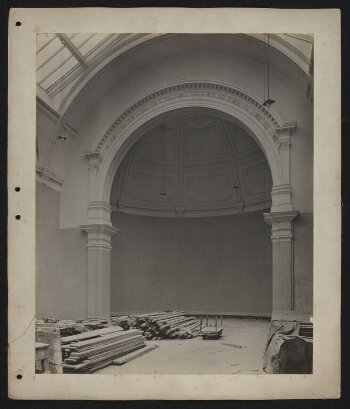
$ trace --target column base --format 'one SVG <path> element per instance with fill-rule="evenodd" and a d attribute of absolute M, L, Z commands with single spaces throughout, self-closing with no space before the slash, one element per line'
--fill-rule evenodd
<path fill-rule="evenodd" d="M 272 313 L 272 317 L 271 320 L 274 321 L 289 321 L 308 322 L 312 322 L 312 313 L 308 313 L 292 311 L 276 311 Z"/>

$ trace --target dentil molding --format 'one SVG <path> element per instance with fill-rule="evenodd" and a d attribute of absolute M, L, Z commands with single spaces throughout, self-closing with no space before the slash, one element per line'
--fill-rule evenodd
<path fill-rule="evenodd" d="M 116 138 L 118 137 L 119 133 L 134 121 L 141 115 L 155 107 L 171 101 L 183 99 L 187 99 L 191 100 L 196 99 L 223 101 L 227 104 L 231 104 L 243 110 L 251 116 L 253 120 L 259 122 L 274 141 L 277 146 L 280 142 L 276 135 L 276 130 L 284 130 L 285 126 L 280 120 L 258 101 L 240 90 L 236 89 L 231 86 L 224 84 L 202 81 L 198 82 L 186 82 L 165 87 L 149 94 L 145 96 L 123 111 L 118 117 L 108 128 L 99 139 L 91 151 L 95 153 L 99 153 L 103 156 Z"/>

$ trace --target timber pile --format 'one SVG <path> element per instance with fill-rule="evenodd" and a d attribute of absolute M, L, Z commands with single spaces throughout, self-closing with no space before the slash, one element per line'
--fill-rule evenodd
<path fill-rule="evenodd" d="M 114 326 L 94 331 L 90 331 L 73 337 L 64 337 L 61 339 L 64 358 L 63 369 L 65 373 L 90 373 L 110 365 L 117 359 L 147 346 L 141 331 L 136 329 L 123 331 L 122 328 Z"/>
<path fill-rule="evenodd" d="M 157 312 L 130 316 L 134 320 L 130 327 L 135 327 L 143 331 L 144 336 L 148 339 L 179 338 L 183 339 L 196 337 L 199 333 L 200 327 L 200 322 L 197 318 L 185 316 L 185 312 L 179 311 L 170 311 L 166 312 Z"/>
<path fill-rule="evenodd" d="M 94 318 L 92 319 L 78 321 L 76 322 L 80 322 L 83 325 L 89 330 L 92 330 L 104 328 L 108 327 L 108 323 L 107 319 Z"/>
<path fill-rule="evenodd" d="M 111 320 L 111 324 L 114 325 L 118 326 L 124 329 L 124 330 L 128 330 L 131 328 L 136 328 L 136 320 L 131 318 L 128 316 L 117 316 L 113 317 L 112 315 Z"/>

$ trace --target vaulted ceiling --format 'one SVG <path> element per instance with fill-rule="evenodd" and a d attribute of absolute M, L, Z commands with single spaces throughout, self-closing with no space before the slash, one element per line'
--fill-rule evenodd
<path fill-rule="evenodd" d="M 113 59 L 144 42 L 166 34 L 115 34 L 69 33 L 65 34 L 37 34 L 37 90 L 38 96 L 60 113 L 66 96 L 80 90 L 86 80 L 94 75 Z M 305 72 L 309 72 L 312 59 L 312 36 L 308 35 L 288 34 L 273 34 L 269 39 L 271 47 L 284 54 Z M 249 37 L 266 43 L 267 38 L 266 34 L 250 34 Z"/>
<path fill-rule="evenodd" d="M 265 209 L 270 206 L 271 178 L 270 170 L 264 155 L 251 136 L 238 126 L 223 119 L 195 110 L 159 124 L 145 133 L 127 153 L 115 177 L 111 194 L 112 209 L 116 212 L 168 217 L 199 217 L 239 213 Z"/>

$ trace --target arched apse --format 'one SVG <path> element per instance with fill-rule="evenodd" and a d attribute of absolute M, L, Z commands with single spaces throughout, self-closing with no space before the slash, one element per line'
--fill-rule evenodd
<path fill-rule="evenodd" d="M 281 156 L 289 160 L 289 135 L 295 127 L 295 123 L 285 124 L 281 119 L 274 116 L 259 102 L 245 93 L 226 84 L 205 82 L 193 82 L 173 85 L 161 89 L 141 98 L 117 117 L 104 133 L 100 136 L 88 155 L 97 171 L 90 175 L 90 202 L 101 202 L 108 203 L 113 179 L 117 169 L 125 153 L 146 129 L 153 126 L 171 115 L 178 114 L 178 110 L 189 108 L 199 108 L 207 110 L 236 123 L 243 127 L 256 141 L 264 153 L 269 164 L 275 189 L 284 186 L 287 192 L 283 199 L 279 193 L 279 204 L 291 205 L 291 199 L 289 183 L 289 163 L 282 163 Z"/>

